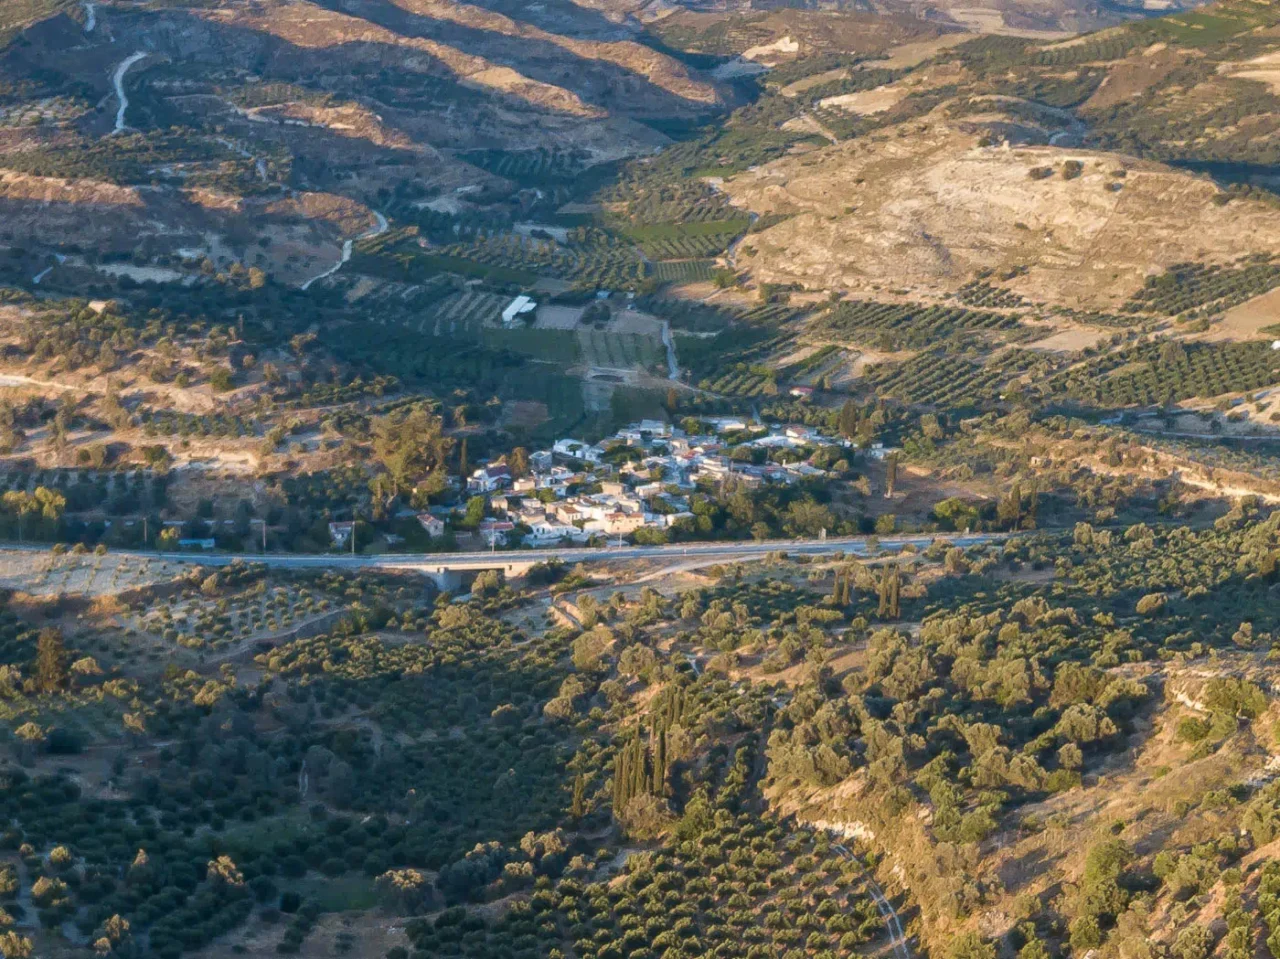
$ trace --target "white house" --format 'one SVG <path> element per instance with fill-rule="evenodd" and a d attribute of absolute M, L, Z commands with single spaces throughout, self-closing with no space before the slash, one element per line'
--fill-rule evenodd
<path fill-rule="evenodd" d="M 669 436 L 671 432 L 671 428 L 669 424 L 662 421 L 651 419 L 643 419 L 634 426 L 644 433 L 648 433 L 656 437 L 664 437 Z"/>
<path fill-rule="evenodd" d="M 554 509 L 554 514 L 561 523 L 566 524 L 571 524 L 581 521 L 587 517 L 577 505 L 567 502 L 562 504 L 557 504 Z"/>
<path fill-rule="evenodd" d="M 554 442 L 553 447 L 554 454 L 562 457 L 582 460 L 593 463 L 598 462 L 600 457 L 600 452 L 597 448 L 575 439 L 561 439 Z"/>
<path fill-rule="evenodd" d="M 865 451 L 866 455 L 877 460 L 883 460 L 890 455 L 899 452 L 899 448 L 894 447 L 890 448 L 884 447 L 882 443 L 873 443 L 871 448 Z"/>
<path fill-rule="evenodd" d="M 479 493 L 489 493 L 511 484 L 511 476 L 508 467 L 503 464 L 494 466 L 483 467 L 474 471 L 468 481 L 467 487 L 470 492 Z"/>
<path fill-rule="evenodd" d="M 589 534 L 583 530 L 571 525 L 549 521 L 544 521 L 539 523 L 531 524 L 531 533 L 525 537 L 525 542 L 537 546 L 549 545 L 566 540 L 577 543 L 586 542 L 589 538 Z"/>
<path fill-rule="evenodd" d="M 789 438 L 802 442 L 815 442 L 821 440 L 821 434 L 816 430 L 810 427 L 801 425 L 788 425 L 785 429 L 785 435 Z"/>
<path fill-rule="evenodd" d="M 663 525 L 668 528 L 673 527 L 679 521 L 683 519 L 693 519 L 694 515 L 692 512 L 684 511 L 670 514 L 662 514 L 658 517 Z"/>

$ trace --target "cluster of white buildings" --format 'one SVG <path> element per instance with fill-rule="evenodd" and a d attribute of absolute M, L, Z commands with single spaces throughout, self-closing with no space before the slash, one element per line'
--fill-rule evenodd
<path fill-rule="evenodd" d="M 541 547 L 565 542 L 584 543 L 593 537 L 622 538 L 645 528 L 666 529 L 691 516 L 687 494 L 702 484 L 720 485 L 730 482 L 751 488 L 770 483 L 790 483 L 827 476 L 827 472 L 810 464 L 801 450 L 830 445 L 851 445 L 808 426 L 761 426 L 733 417 L 701 417 L 709 432 L 694 436 L 658 420 L 643 420 L 618 431 L 614 436 L 593 444 L 570 438 L 557 440 L 550 449 L 530 454 L 528 475 L 516 478 L 504 462 L 475 469 L 466 483 L 469 494 L 487 496 L 489 517 L 480 524 L 479 533 L 490 546 L 506 545 L 517 530 L 523 533 L 523 544 Z M 798 451 L 793 460 L 756 464 L 735 451 L 745 448 Z M 445 526 L 439 517 L 424 513 L 418 518 L 430 536 L 442 535 Z"/>

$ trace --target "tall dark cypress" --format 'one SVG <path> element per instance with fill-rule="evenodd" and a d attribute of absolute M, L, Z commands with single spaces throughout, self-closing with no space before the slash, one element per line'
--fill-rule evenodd
<path fill-rule="evenodd" d="M 629 748 L 624 748 L 619 751 L 615 762 L 613 792 L 613 808 L 616 816 L 624 808 L 628 799 L 627 792 L 629 785 L 629 777 L 630 773 L 628 768 L 629 756 Z"/>
<path fill-rule="evenodd" d="M 666 770 L 666 731 L 659 731 L 656 740 L 653 767 L 653 795 L 662 796 L 665 792 Z"/>
<path fill-rule="evenodd" d="M 638 733 L 633 743 L 631 797 L 637 796 L 646 792 L 648 788 L 647 750 L 641 736 Z"/>

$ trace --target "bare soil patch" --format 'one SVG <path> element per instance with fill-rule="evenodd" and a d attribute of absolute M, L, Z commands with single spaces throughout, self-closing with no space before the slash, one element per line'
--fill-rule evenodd
<path fill-rule="evenodd" d="M 1087 327 L 1073 327 L 1058 329 L 1042 339 L 1029 343 L 1026 348 L 1048 352 L 1065 352 L 1070 353 L 1093 347 L 1111 335 L 1110 331 Z"/>
<path fill-rule="evenodd" d="M 911 91 L 906 85 L 887 85 L 868 90 L 855 92 L 826 98 L 820 102 L 823 107 L 839 109 L 860 115 L 868 115 L 885 112 L 900 103 Z"/>
<path fill-rule="evenodd" d="M 1263 328 L 1280 322 L 1280 287 L 1245 302 L 1231 309 L 1200 338 L 1206 340 L 1247 340 L 1259 337 Z"/>

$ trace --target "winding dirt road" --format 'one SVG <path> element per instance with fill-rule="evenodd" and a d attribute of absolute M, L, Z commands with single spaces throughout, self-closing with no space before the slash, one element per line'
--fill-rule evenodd
<path fill-rule="evenodd" d="M 125 128 L 125 120 L 129 102 L 124 89 L 124 79 L 128 72 L 134 65 L 147 56 L 146 52 L 138 51 L 117 65 L 112 77 L 112 81 L 118 101 L 118 107 L 112 135 L 120 134 Z"/>
<path fill-rule="evenodd" d="M 335 274 L 350 260 L 355 240 L 366 239 L 381 235 L 387 231 L 389 227 L 386 217 L 378 211 L 371 211 L 377 220 L 377 225 L 371 230 L 355 238 L 344 241 L 341 252 L 341 256 L 338 262 L 321 273 L 305 281 L 299 288 L 304 291 L 308 290 L 312 284 L 319 280 L 326 278 Z"/>
<path fill-rule="evenodd" d="M 911 959 L 911 954 L 900 919 L 894 908 L 873 878 L 864 869 L 864 877 L 869 890 L 884 921 L 895 959 Z M 831 847 L 844 858 L 851 861 L 857 861 L 848 848 L 843 845 L 838 844 Z"/>

